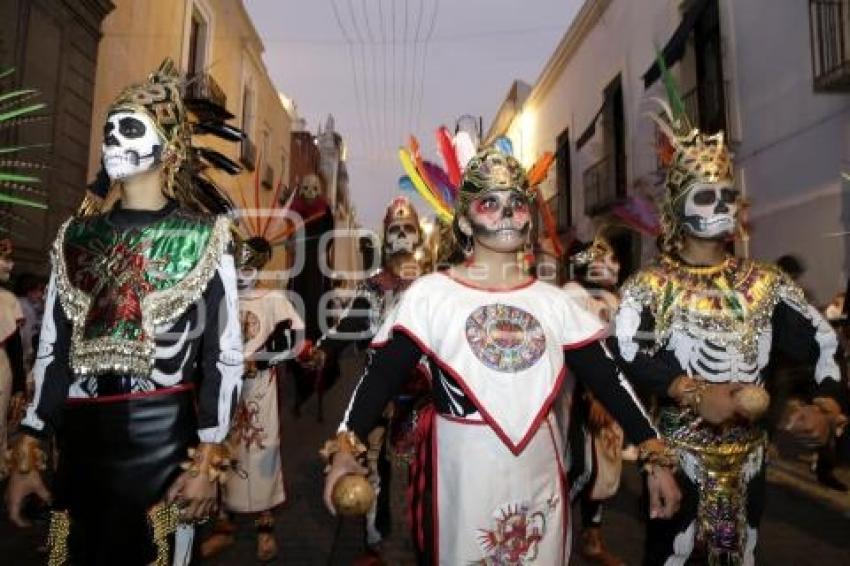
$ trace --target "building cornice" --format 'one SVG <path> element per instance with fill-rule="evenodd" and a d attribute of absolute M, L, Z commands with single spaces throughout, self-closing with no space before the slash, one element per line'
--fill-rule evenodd
<path fill-rule="evenodd" d="M 555 83 L 566 65 L 581 45 L 586 36 L 594 27 L 611 4 L 612 0 L 585 0 L 584 4 L 561 40 L 536 81 L 528 98 L 527 104 L 533 104 L 545 95 Z"/>

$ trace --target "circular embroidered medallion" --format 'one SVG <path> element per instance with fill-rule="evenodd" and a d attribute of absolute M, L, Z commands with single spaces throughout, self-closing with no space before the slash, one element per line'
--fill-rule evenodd
<path fill-rule="evenodd" d="M 465 329 L 467 341 L 477 358 L 490 368 L 502 372 L 517 372 L 529 368 L 540 359 L 546 347 L 546 338 L 539 321 L 531 314 L 517 307 L 500 304 L 483 305 L 473 311 L 467 319 Z"/>

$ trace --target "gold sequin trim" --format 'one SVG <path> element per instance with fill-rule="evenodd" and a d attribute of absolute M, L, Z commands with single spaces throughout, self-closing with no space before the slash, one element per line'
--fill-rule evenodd
<path fill-rule="evenodd" d="M 675 331 L 700 339 L 707 340 L 724 348 L 733 348 L 740 352 L 748 363 L 756 362 L 758 355 L 759 337 L 770 328 L 773 311 L 780 301 L 785 301 L 800 310 L 805 310 L 805 299 L 800 288 L 772 266 L 752 261 L 730 258 L 720 265 L 707 268 L 690 268 L 665 257 L 660 265 L 640 272 L 622 287 L 623 303 L 651 309 L 655 325 L 655 346 L 651 354 L 663 345 Z M 729 306 L 729 299 L 737 300 L 742 308 L 737 311 Z"/>
<path fill-rule="evenodd" d="M 171 564 L 169 536 L 175 532 L 180 522 L 180 510 L 176 505 L 170 504 L 158 503 L 149 510 L 148 517 L 152 530 L 152 538 L 157 550 L 157 556 L 152 566 L 168 566 Z"/>
<path fill-rule="evenodd" d="M 91 305 L 92 297 L 74 286 L 70 281 L 64 259 L 64 240 L 71 218 L 60 227 L 52 252 L 53 261 L 56 271 L 56 287 L 64 311 L 73 326 L 70 356 L 70 366 L 76 375 L 92 375 L 114 371 L 133 373 L 142 376 L 149 376 L 153 368 L 155 348 L 154 339 L 156 326 L 174 321 L 201 297 L 209 281 L 213 276 L 224 252 L 230 241 L 230 219 L 222 216 L 217 218 L 203 255 L 189 274 L 173 287 L 149 294 L 142 301 L 142 321 L 144 337 L 139 341 L 123 340 L 107 337 L 91 340 L 84 340 L 83 335 L 85 320 Z"/>
<path fill-rule="evenodd" d="M 70 530 L 70 521 L 68 511 L 52 511 L 47 541 L 48 549 L 48 557 L 47 562 L 48 566 L 64 566 L 68 561 L 68 552 L 67 543 Z"/>

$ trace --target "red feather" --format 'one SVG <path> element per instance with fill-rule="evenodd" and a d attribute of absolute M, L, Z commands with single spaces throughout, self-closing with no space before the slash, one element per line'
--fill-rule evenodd
<path fill-rule="evenodd" d="M 460 166 L 449 131 L 445 126 L 441 126 L 436 132 L 437 141 L 439 149 L 445 163 L 450 182 L 457 188 L 460 184 L 462 174 Z"/>

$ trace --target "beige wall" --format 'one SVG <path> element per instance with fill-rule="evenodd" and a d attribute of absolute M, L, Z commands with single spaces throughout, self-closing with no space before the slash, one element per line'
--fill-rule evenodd
<path fill-rule="evenodd" d="M 255 97 L 253 118 L 248 128 L 248 134 L 258 150 L 262 152 L 264 132 L 269 132 L 268 153 L 261 156 L 262 162 L 255 172 L 245 170 L 235 177 L 214 170 L 211 175 L 219 185 L 225 188 L 238 205 L 254 206 L 254 174 L 263 175 L 266 162 L 274 169 L 274 184 L 272 189 L 260 188 L 260 205 L 267 206 L 271 203 L 277 181 L 289 178 L 291 119 L 285 109 L 262 61 L 263 45 L 240 0 L 115 0 L 115 9 L 104 21 L 97 66 L 89 160 L 89 179 L 93 179 L 99 167 L 103 120 L 110 103 L 125 85 L 143 80 L 166 57 L 173 58 L 184 72 L 187 68 L 189 25 L 192 12 L 196 8 L 208 23 L 207 49 L 203 56 L 208 72 L 227 95 L 227 108 L 235 117 L 232 124 L 242 127 L 243 94 L 245 83 L 250 84 Z M 239 162 L 240 146 L 210 136 L 203 138 L 203 144 L 220 151 L 235 161 Z M 271 269 L 284 262 L 283 253 L 275 253 Z"/>

